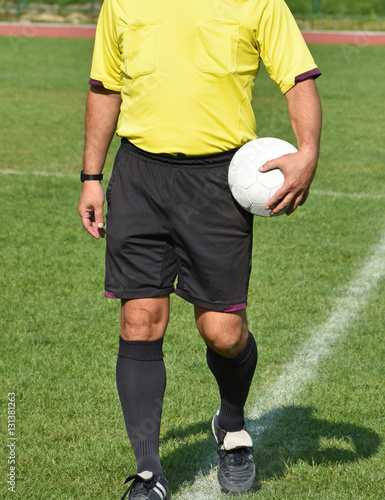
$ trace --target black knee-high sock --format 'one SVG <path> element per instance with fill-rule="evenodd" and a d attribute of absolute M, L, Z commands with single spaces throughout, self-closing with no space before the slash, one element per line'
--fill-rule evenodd
<path fill-rule="evenodd" d="M 247 398 L 257 362 L 258 355 L 257 348 L 254 338 L 249 331 L 248 340 L 243 350 L 235 358 L 226 358 L 207 347 L 207 363 L 217 382 L 219 388 L 221 401 L 220 411 L 218 419 L 218 423 L 221 428 L 227 431 L 233 432 L 241 430 L 244 425 L 244 406 Z"/>
<path fill-rule="evenodd" d="M 157 474 L 162 472 L 159 456 L 159 437 L 163 397 L 166 385 L 166 375 L 162 350 L 162 339 L 150 342 L 132 341 L 127 342 L 120 338 L 118 358 L 116 368 L 116 379 L 119 396 L 123 412 L 127 433 L 134 451 L 138 473 L 147 470 Z"/>

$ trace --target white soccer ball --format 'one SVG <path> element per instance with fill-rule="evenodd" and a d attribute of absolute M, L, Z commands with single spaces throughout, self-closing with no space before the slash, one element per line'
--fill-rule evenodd
<path fill-rule="evenodd" d="M 259 168 L 268 161 L 290 153 L 298 152 L 292 144 L 277 138 L 266 137 L 256 139 L 249 142 L 242 146 L 235 154 L 230 163 L 228 174 L 228 180 L 231 192 L 236 201 L 245 209 L 255 215 L 266 217 L 271 216 L 271 210 L 265 210 L 265 204 L 282 185 L 284 181 L 284 177 L 282 173 L 278 168 L 267 172 L 260 172 Z M 282 211 L 277 215 L 281 215 L 285 211 Z"/>

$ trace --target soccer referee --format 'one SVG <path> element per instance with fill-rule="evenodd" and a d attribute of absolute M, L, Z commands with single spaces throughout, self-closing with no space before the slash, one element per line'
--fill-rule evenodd
<path fill-rule="evenodd" d="M 116 378 L 126 429 L 136 458 L 136 469 L 125 481 L 129 486 L 122 498 L 160 500 L 171 498 L 159 457 L 159 435 L 166 376 L 162 345 L 169 319 L 169 296 L 174 292 L 193 305 L 197 327 L 207 347 L 207 362 L 218 386 L 221 407 L 213 409 L 212 427 L 219 457 L 218 478 L 222 491 L 230 493 L 240 493 L 251 490 L 255 475 L 251 438 L 245 426 L 244 407 L 257 362 L 257 345 L 247 325 L 246 307 L 251 265 L 253 216 L 238 206 L 232 197 L 227 182 L 227 171 L 231 158 L 239 147 L 258 136 L 251 100 L 261 60 L 286 99 L 292 127 L 297 140 L 298 152 L 266 163 L 264 169 L 280 168 L 286 178 L 283 187 L 267 202 L 274 215 L 286 207 L 288 215 L 305 202 L 317 166 L 321 125 L 321 110 L 315 79 L 320 73 L 284 0 L 162 0 L 105 0 L 98 21 L 86 109 L 84 162 L 79 212 L 84 227 L 95 238 L 104 237 L 102 170 L 114 132 L 122 139 L 106 192 L 107 210 L 105 296 L 121 299 L 121 323 Z"/>

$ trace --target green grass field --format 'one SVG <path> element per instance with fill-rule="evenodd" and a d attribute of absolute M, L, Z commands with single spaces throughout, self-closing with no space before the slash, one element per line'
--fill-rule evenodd
<path fill-rule="evenodd" d="M 258 478 L 254 490 L 243 499 L 316 500 L 384 499 L 385 495 L 385 406 L 384 327 L 385 321 L 384 250 L 385 222 L 383 118 L 385 114 L 383 94 L 383 47 L 311 46 L 323 74 L 318 83 L 325 113 L 320 164 L 309 201 L 290 217 L 255 220 L 254 259 L 249 301 L 250 326 L 259 344 L 259 362 L 247 409 L 254 437 Z M 92 240 L 82 228 L 77 213 L 82 153 L 84 108 L 92 47 L 92 40 L 0 38 L 0 130 L 1 134 L 0 193 L 2 216 L 0 235 L 0 272 L 1 392 L 0 396 L 1 482 L 0 498 L 52 500 L 117 499 L 123 493 L 123 478 L 134 470 L 134 461 L 125 432 L 114 380 L 119 327 L 119 303 L 103 297 L 104 242 Z M 215 449 L 209 422 L 219 403 L 215 387 L 205 363 L 205 349 L 195 330 L 191 305 L 173 296 L 171 321 L 164 347 L 168 376 L 162 432 L 162 462 L 175 499 L 218 499 L 220 494 L 205 481 L 209 464 L 215 461 Z M 255 108 L 260 136 L 276 136 L 294 142 L 286 113 L 285 100 L 263 72 L 255 89 Z M 8 393 L 16 393 L 16 493 L 6 491 L 9 470 Z M 316 369 L 307 380 L 300 368 L 316 360 Z M 327 331 L 335 333 L 323 351 L 317 342 Z M 111 151 L 105 171 L 108 177 L 114 155 Z M 305 341 L 312 343 L 306 356 L 301 354 Z"/>
<path fill-rule="evenodd" d="M 344 16 L 381 16 L 385 15 L 385 6 L 382 0 L 336 0 L 286 0 L 286 1 L 293 13 L 308 14 L 316 14 Z"/>

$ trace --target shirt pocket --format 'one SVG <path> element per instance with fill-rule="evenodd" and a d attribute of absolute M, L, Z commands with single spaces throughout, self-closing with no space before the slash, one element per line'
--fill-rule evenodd
<path fill-rule="evenodd" d="M 239 39 L 239 24 L 234 21 L 219 21 L 214 20 L 210 21 L 202 22 L 197 23 L 196 31 L 195 64 L 201 72 L 223 75 L 230 74 L 235 72 L 237 64 L 237 51 Z"/>
<path fill-rule="evenodd" d="M 122 54 L 122 64 L 121 68 L 123 72 L 132 78 L 142 75 L 150 74 L 158 67 L 159 61 L 160 27 L 160 23 L 153 23 L 151 24 L 134 24 L 130 25 L 123 31 L 122 36 L 121 48 Z"/>

